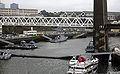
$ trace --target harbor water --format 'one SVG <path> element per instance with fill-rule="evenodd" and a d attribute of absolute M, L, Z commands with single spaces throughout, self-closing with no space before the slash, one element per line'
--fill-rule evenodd
<path fill-rule="evenodd" d="M 0 60 L 0 74 L 67 74 L 68 67 L 69 61 L 69 60 L 54 59 L 40 58 L 27 58 L 17 57 L 13 57 L 9 60 Z M 85 53 L 85 49 L 89 42 L 90 41 L 92 40 L 92 37 L 87 37 L 89 38 L 74 39 L 68 40 L 65 42 L 58 43 L 42 42 L 37 43 L 35 44 L 39 47 L 37 49 L 33 50 L 17 50 L 19 49 L 14 50 L 10 50 L 11 53 L 22 54 L 20 53 L 24 54 L 23 53 L 28 55 L 30 54 L 42 56 L 60 57 L 65 56 L 77 55 L 78 54 Z M 107 74 L 107 72 L 111 72 L 120 71 L 120 65 L 115 63 L 107 62 L 100 62 L 98 68 L 97 74 Z M 110 48 L 115 47 L 113 46 L 119 44 L 120 40 L 120 38 L 119 37 L 115 37 L 113 38 L 109 38 L 109 44 Z"/>

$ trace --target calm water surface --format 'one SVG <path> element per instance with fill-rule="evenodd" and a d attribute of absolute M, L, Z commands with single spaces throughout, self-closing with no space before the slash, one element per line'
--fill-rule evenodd
<path fill-rule="evenodd" d="M 69 60 L 50 59 L 40 58 L 23 58 L 17 57 L 13 57 L 9 60 L 0 60 L 0 74 L 65 74 L 67 73 Z M 11 53 L 24 54 L 30 54 L 42 56 L 51 56 L 56 57 L 67 56 L 83 53 L 85 53 L 85 50 L 84 50 L 88 44 L 91 39 L 92 41 L 92 37 L 87 37 L 89 38 L 77 39 L 72 39 L 65 42 L 59 43 L 42 42 L 36 43 L 36 45 L 40 48 L 33 50 L 10 50 Z M 98 70 L 98 74 L 105 74 L 110 71 L 120 71 L 120 66 L 119 64 L 115 65 L 117 64 L 112 64 L 111 62 L 107 63 L 108 62 L 101 62 L 103 63 L 99 63 Z M 120 38 L 116 37 L 114 38 L 109 38 L 109 43 L 111 48 L 115 45 L 119 44 L 120 40 Z"/>

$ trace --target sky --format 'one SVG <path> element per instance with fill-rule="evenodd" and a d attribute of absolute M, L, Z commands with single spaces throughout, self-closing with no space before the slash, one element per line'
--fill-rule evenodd
<path fill-rule="evenodd" d="M 93 9 L 93 0 L 1 0 L 1 2 L 5 4 L 6 8 L 9 8 L 11 3 L 15 3 L 19 4 L 19 8 L 28 9 L 38 9 L 39 11 L 44 10 L 51 12 L 67 11 L 92 11 Z M 107 0 L 108 2 L 108 11 L 111 11 L 120 12 L 120 0 Z"/>

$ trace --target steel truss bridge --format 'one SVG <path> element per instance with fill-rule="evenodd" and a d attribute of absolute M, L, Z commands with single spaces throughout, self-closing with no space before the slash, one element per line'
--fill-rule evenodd
<path fill-rule="evenodd" d="M 33 16 L 0 16 L 0 25 L 7 25 L 22 26 L 53 26 L 68 27 L 93 27 L 93 18 L 91 17 L 47 17 Z"/>

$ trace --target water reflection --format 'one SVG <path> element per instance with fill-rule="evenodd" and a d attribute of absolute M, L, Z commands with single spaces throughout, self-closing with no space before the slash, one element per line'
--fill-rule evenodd
<path fill-rule="evenodd" d="M 97 73 L 100 74 L 106 74 L 108 71 L 108 65 L 109 65 L 107 61 L 103 61 L 105 62 L 99 62 L 98 66 L 98 70 Z"/>
<path fill-rule="evenodd" d="M 120 71 L 120 62 L 112 62 L 112 67 L 114 71 Z"/>

